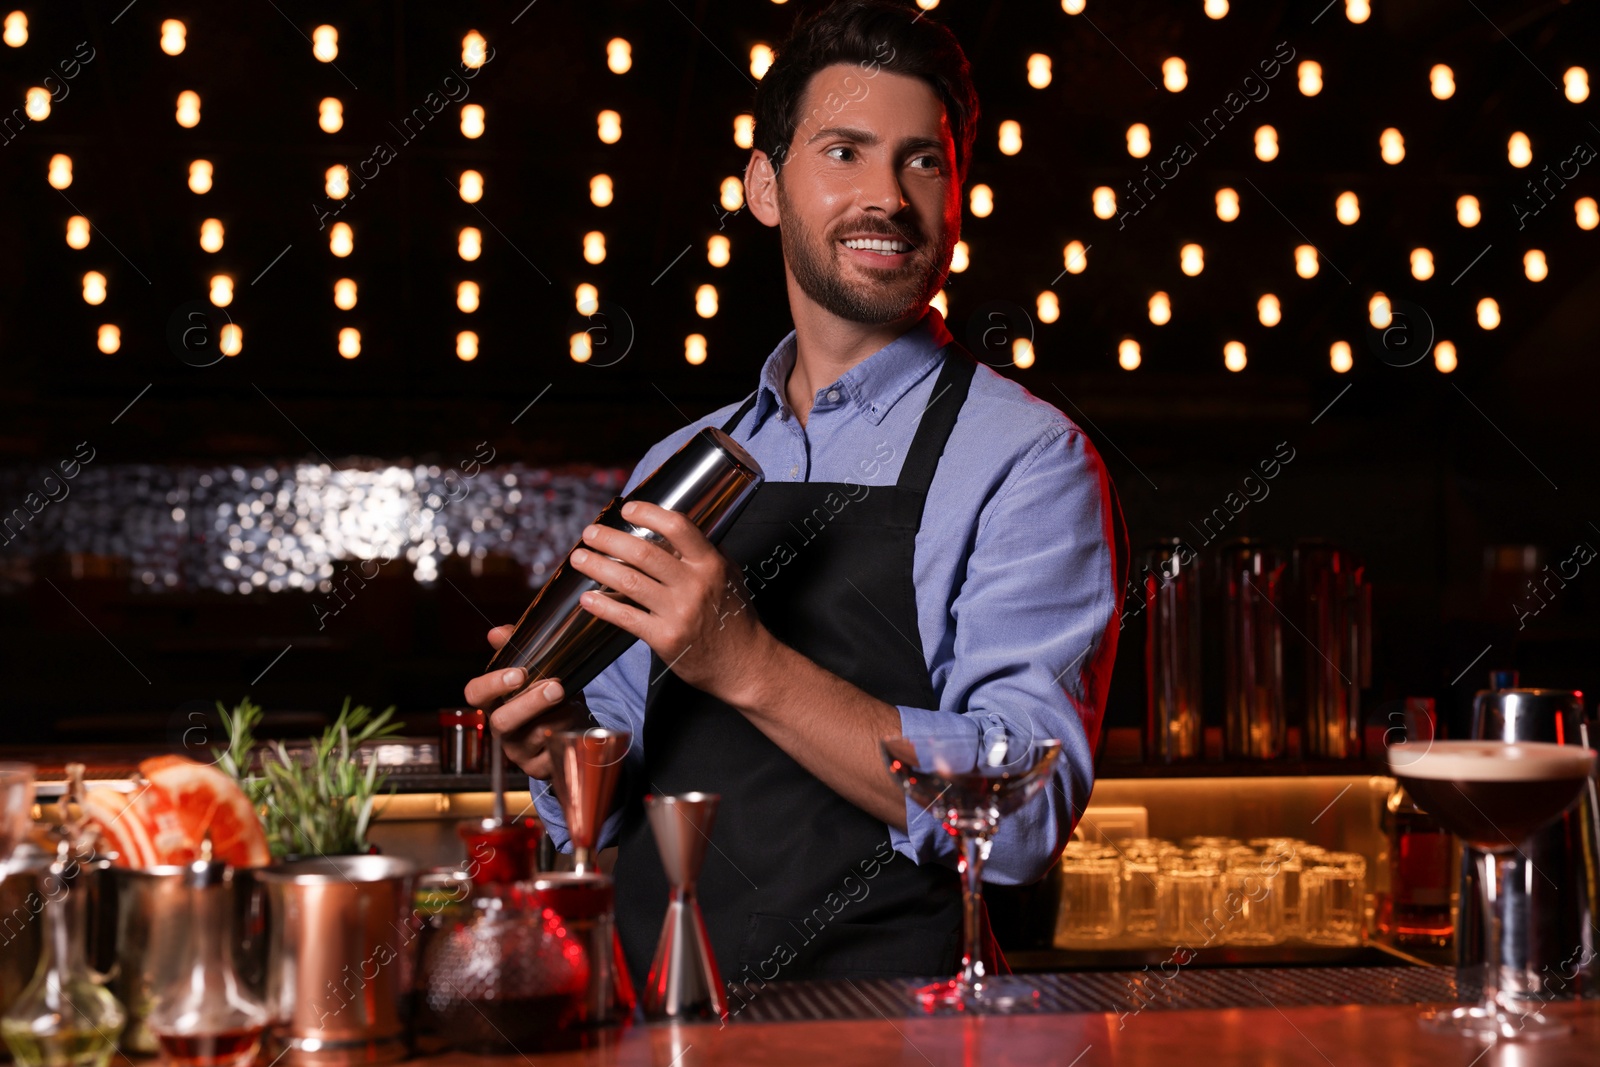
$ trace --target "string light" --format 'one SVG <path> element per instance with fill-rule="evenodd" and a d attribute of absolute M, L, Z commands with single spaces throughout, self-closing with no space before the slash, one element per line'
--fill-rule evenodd
<path fill-rule="evenodd" d="M 1434 273 L 1434 263 L 1432 254 L 1429 249 L 1420 247 L 1412 250 L 1410 254 L 1410 266 L 1412 275 L 1416 280 L 1425 281 L 1431 278 Z"/>
<path fill-rule="evenodd" d="M 1364 23 L 1370 16 L 1370 7 L 1367 0 L 1345 0 L 1346 18 L 1352 23 L 1357 24 Z"/>
<path fill-rule="evenodd" d="M 104 275 L 97 271 L 89 271 L 82 276 L 82 298 L 89 305 L 99 305 L 105 300 L 107 293 L 107 281 Z"/>
<path fill-rule="evenodd" d="M 343 258 L 349 256 L 353 250 L 353 232 L 349 224 L 342 222 L 335 222 L 331 228 L 329 240 L 331 252 L 337 257 Z"/>
<path fill-rule="evenodd" d="M 1034 53 L 1027 58 L 1027 79 L 1031 87 L 1038 89 L 1045 89 L 1052 81 L 1052 63 L 1049 56 L 1041 53 Z"/>
<path fill-rule="evenodd" d="M 1452 69 L 1446 64 L 1436 64 L 1430 70 L 1430 91 L 1435 98 L 1442 100 L 1450 98 L 1454 93 L 1456 88 Z"/>
<path fill-rule="evenodd" d="M 1022 147 L 1022 136 L 1020 123 L 1015 120 L 1007 120 L 1000 123 L 998 146 L 1002 154 L 1009 156 L 1017 155 Z"/>
<path fill-rule="evenodd" d="M 1062 8 L 1068 15 L 1077 15 L 1082 13 L 1085 9 L 1085 0 L 1062 0 Z"/>
<path fill-rule="evenodd" d="M 721 182 L 719 190 L 719 200 L 725 211 L 739 211 L 744 206 L 744 189 L 741 179 L 736 176 L 728 176 Z"/>
<path fill-rule="evenodd" d="M 42 87 L 30 87 L 25 94 L 24 112 L 30 120 L 37 122 L 45 120 L 51 113 L 50 98 L 50 92 Z"/>
<path fill-rule="evenodd" d="M 1436 369 L 1440 372 L 1448 374 L 1454 371 L 1458 366 L 1456 347 L 1451 341 L 1441 340 L 1435 345 L 1434 352 Z"/>
<path fill-rule="evenodd" d="M 1566 70 L 1563 75 L 1564 93 L 1567 99 L 1573 103 L 1582 103 L 1589 97 L 1588 77 L 1585 68 L 1574 66 Z"/>
<path fill-rule="evenodd" d="M 1205 15 L 1214 20 L 1218 20 L 1224 17 L 1229 11 L 1229 5 L 1228 0 L 1205 0 L 1204 5 Z"/>
<path fill-rule="evenodd" d="M 462 48 L 462 66 L 469 69 L 481 68 L 486 61 L 487 41 L 477 30 L 471 30 L 463 37 Z"/>
<path fill-rule="evenodd" d="M 355 359 L 361 352 L 361 336 L 358 329 L 351 327 L 341 328 L 338 335 L 338 352 L 344 359 Z"/>
<path fill-rule="evenodd" d="M 930 306 L 938 310 L 941 316 L 947 319 L 949 315 L 948 304 L 948 296 L 942 288 L 929 302 Z"/>
<path fill-rule="evenodd" d="M 242 351 L 242 328 L 236 323 L 224 323 L 219 332 L 219 351 L 226 357 L 235 357 Z"/>
<path fill-rule="evenodd" d="M 1352 225 L 1360 218 L 1359 199 L 1353 191 L 1344 191 L 1336 198 L 1336 217 L 1341 224 Z"/>
<path fill-rule="evenodd" d="M 1300 63 L 1297 69 L 1298 87 L 1302 94 L 1308 97 L 1316 96 L 1323 89 L 1322 70 L 1320 63 L 1310 60 L 1305 60 Z"/>
<path fill-rule="evenodd" d="M 1136 123 L 1128 127 L 1126 135 L 1127 148 L 1129 155 L 1135 158 L 1143 158 L 1151 151 L 1150 132 L 1148 126 L 1142 123 Z"/>
<path fill-rule="evenodd" d="M 343 199 L 349 192 L 349 177 L 347 168 L 341 164 L 336 164 L 328 168 L 325 173 L 325 191 L 328 197 L 335 199 Z"/>
<path fill-rule="evenodd" d="M 456 343 L 456 355 L 462 362 L 470 362 L 478 356 L 479 342 L 478 335 L 472 331 L 462 331 L 457 334 Z"/>
<path fill-rule="evenodd" d="M 764 43 L 758 43 L 751 48 L 749 69 L 754 77 L 760 81 L 770 68 L 775 58 L 772 48 Z"/>
<path fill-rule="evenodd" d="M 466 104 L 460 110 L 460 130 L 463 136 L 469 139 L 477 139 L 483 135 L 485 128 L 485 109 L 479 104 Z"/>
<path fill-rule="evenodd" d="M 233 280 L 227 275 L 218 274 L 211 277 L 209 284 L 209 298 L 214 305 L 220 307 L 225 307 L 232 303 L 233 297 Z"/>
<path fill-rule="evenodd" d="M 1131 338 L 1125 338 L 1118 344 L 1118 363 L 1121 368 L 1128 371 L 1136 370 L 1141 364 L 1141 352 L 1139 343 Z"/>
<path fill-rule="evenodd" d="M 1235 341 L 1229 341 L 1224 346 L 1224 362 L 1227 369 L 1233 372 L 1239 372 L 1243 370 L 1247 363 L 1245 346 L 1241 342 Z"/>
<path fill-rule="evenodd" d="M 1576 222 L 1579 228 L 1585 230 L 1593 230 L 1600 222 L 1600 210 L 1595 199 L 1591 197 L 1584 197 L 1577 200 L 1574 205 L 1575 209 Z"/>
<path fill-rule="evenodd" d="M 186 27 L 182 21 L 174 19 L 166 19 L 160 25 L 160 49 L 169 56 L 177 56 L 184 51 L 186 44 Z"/>
<path fill-rule="evenodd" d="M 28 20 L 24 12 L 17 10 L 11 12 L 5 17 L 4 24 L 3 39 L 5 44 L 14 48 L 19 48 L 28 41 Z"/>
<path fill-rule="evenodd" d="M 1531 249 L 1525 253 L 1523 260 L 1525 275 L 1531 282 L 1541 282 L 1548 276 L 1548 265 L 1543 251 L 1536 249 Z"/>
<path fill-rule="evenodd" d="M 1369 322 L 1376 329 L 1386 329 L 1392 324 L 1392 307 L 1389 299 L 1383 292 L 1376 292 L 1369 300 Z"/>
<path fill-rule="evenodd" d="M 97 346 L 103 354 L 111 355 L 116 353 L 120 348 L 121 337 L 120 330 L 116 325 L 104 324 L 98 328 L 97 339 Z"/>
<path fill-rule="evenodd" d="M 600 231 L 590 231 L 585 234 L 583 240 L 583 255 L 586 262 L 596 265 L 604 261 L 606 257 L 606 248 L 604 234 Z"/>
<path fill-rule="evenodd" d="M 178 124 L 185 128 L 192 128 L 198 124 L 200 120 L 201 102 L 199 94 L 192 90 L 185 90 L 178 95 L 175 118 Z"/>
<path fill-rule="evenodd" d="M 1182 91 L 1187 85 L 1187 76 L 1186 65 L 1183 59 L 1175 56 L 1165 59 L 1162 65 L 1163 83 L 1166 89 L 1174 93 Z"/>
<path fill-rule="evenodd" d="M 57 190 L 64 190 L 71 185 L 73 178 L 73 167 L 71 158 L 64 154 L 55 154 L 50 158 L 48 166 L 47 179 L 50 185 Z"/>
<path fill-rule="evenodd" d="M 1527 135 L 1521 131 L 1512 133 L 1508 141 L 1508 160 L 1512 166 L 1519 168 L 1525 168 L 1532 162 L 1531 144 Z"/>
<path fill-rule="evenodd" d="M 1262 325 L 1268 327 L 1273 327 L 1281 323 L 1281 306 L 1277 296 L 1269 293 L 1261 296 L 1258 301 L 1258 318 Z"/>
<path fill-rule="evenodd" d="M 1074 274 L 1082 273 L 1085 269 L 1087 264 L 1086 256 L 1087 250 L 1081 241 L 1073 240 L 1064 247 L 1064 266 L 1067 272 Z"/>
<path fill-rule="evenodd" d="M 200 232 L 200 245 L 203 250 L 209 253 L 216 253 L 222 249 L 224 242 L 224 228 L 222 222 L 215 218 L 208 218 L 202 221 Z"/>
<path fill-rule="evenodd" d="M 1348 342 L 1341 340 L 1333 343 L 1330 347 L 1330 367 L 1337 373 L 1343 374 L 1349 371 L 1353 365 L 1353 360 L 1351 347 Z"/>
<path fill-rule="evenodd" d="M 191 162 L 189 169 L 188 186 L 192 192 L 203 195 L 209 192 L 213 185 L 213 165 L 209 160 L 198 159 Z"/>
<path fill-rule="evenodd" d="M 474 281 L 461 281 L 457 286 L 456 305 L 461 312 L 470 314 L 476 312 L 480 305 L 480 289 L 478 283 Z"/>
<path fill-rule="evenodd" d="M 970 210 L 973 216 L 980 218 L 987 217 L 992 213 L 994 204 L 992 188 L 985 184 L 977 184 L 972 187 L 969 198 Z"/>
<path fill-rule="evenodd" d="M 1319 270 L 1319 256 L 1316 248 L 1311 245 L 1300 245 L 1295 247 L 1295 266 L 1296 272 L 1302 279 L 1309 279 L 1315 277 Z"/>
<path fill-rule="evenodd" d="M 620 140 L 622 134 L 620 114 L 616 110 L 607 109 L 600 111 L 597 117 L 598 136 L 602 143 L 613 144 Z"/>
<path fill-rule="evenodd" d="M 1012 341 L 1013 364 L 1020 369 L 1027 369 L 1034 365 L 1035 357 L 1032 341 L 1025 337 L 1018 337 Z"/>
<path fill-rule="evenodd" d="M 750 150 L 753 146 L 754 115 L 743 113 L 734 118 L 734 141 L 737 147 L 744 150 Z"/>
<path fill-rule="evenodd" d="M 585 315 L 591 315 L 597 311 L 599 298 L 597 287 L 589 283 L 581 283 L 575 289 L 575 305 L 578 312 Z"/>
<path fill-rule="evenodd" d="M 612 180 L 608 174 L 598 174 L 591 178 L 589 185 L 591 203 L 598 207 L 607 207 L 613 202 L 614 192 Z"/>
<path fill-rule="evenodd" d="M 1149 298 L 1148 305 L 1148 316 L 1151 323 L 1158 326 L 1167 324 L 1171 318 L 1171 306 L 1168 294 L 1163 291 L 1158 291 Z"/>
<path fill-rule="evenodd" d="M 460 198 L 467 203 L 476 203 L 483 197 L 483 176 L 475 170 L 466 170 L 461 173 L 458 187 Z"/>
<path fill-rule="evenodd" d="M 1497 302 L 1492 298 L 1485 297 L 1480 300 L 1476 307 L 1477 320 L 1480 327 L 1486 330 L 1493 330 L 1500 324 L 1501 318 Z"/>
<path fill-rule="evenodd" d="M 612 38 L 607 44 L 607 64 L 610 71 L 619 75 L 626 73 L 631 69 L 632 61 L 631 45 L 625 38 Z"/>
<path fill-rule="evenodd" d="M 90 240 L 91 227 L 87 218 L 83 216 L 75 215 L 68 219 L 66 230 L 66 242 L 71 249 L 80 250 L 86 247 Z"/>
<path fill-rule="evenodd" d="M 685 360 L 692 365 L 699 365 L 705 363 L 707 356 L 707 344 L 704 335 L 696 333 L 687 336 L 685 340 Z"/>
<path fill-rule="evenodd" d="M 1109 220 L 1116 214 L 1116 195 L 1110 187 L 1101 186 L 1094 189 L 1092 193 L 1093 212 L 1098 219 Z"/>
<path fill-rule="evenodd" d="M 312 35 L 313 55 L 319 62 L 330 63 L 338 56 L 338 34 L 336 28 L 330 25 L 319 25 L 313 31 Z"/>
<path fill-rule="evenodd" d="M 1263 125 L 1256 130 L 1254 136 L 1256 157 L 1262 161 L 1269 162 L 1276 158 L 1279 153 L 1279 145 L 1275 128 L 1269 125 Z"/>
<path fill-rule="evenodd" d="M 336 133 L 343 127 L 343 107 L 341 101 L 333 97 L 322 98 L 319 104 L 319 126 L 322 131 L 331 134 Z"/>
<path fill-rule="evenodd" d="M 583 363 L 587 362 L 592 356 L 592 339 L 587 331 L 582 331 L 569 336 L 569 355 L 574 362 Z"/>
<path fill-rule="evenodd" d="M 1478 199 L 1470 194 L 1459 197 L 1456 203 L 1458 222 L 1464 227 L 1470 228 L 1476 226 L 1482 218 Z"/>
<path fill-rule="evenodd" d="M 715 316 L 718 310 L 718 295 L 715 287 L 708 284 L 703 284 L 696 288 L 695 297 L 695 311 L 701 318 L 710 318 Z"/>
<path fill-rule="evenodd" d="M 709 238 L 707 248 L 707 259 L 709 264 L 717 268 L 725 267 L 730 260 L 731 246 L 729 238 L 721 234 L 716 234 Z"/>
<path fill-rule="evenodd" d="M 1405 153 L 1403 137 L 1398 129 L 1390 127 L 1380 133 L 1380 153 L 1383 161 L 1392 165 L 1397 164 L 1404 159 Z"/>
<path fill-rule="evenodd" d="M 352 279 L 347 277 L 338 279 L 334 286 L 334 302 L 337 308 L 346 311 L 352 310 L 358 303 L 358 290 L 357 283 Z"/>
<path fill-rule="evenodd" d="M 1202 272 L 1204 267 L 1203 250 L 1200 244 L 1184 244 L 1180 250 L 1180 268 L 1186 276 L 1196 276 Z"/>
<path fill-rule="evenodd" d="M 960 273 L 965 271 L 970 264 L 970 251 L 968 243 L 964 241 L 958 241 L 953 250 L 950 269 L 952 273 Z"/>
<path fill-rule="evenodd" d="M 1238 218 L 1240 211 L 1240 200 L 1236 190 L 1226 187 L 1218 190 L 1215 195 L 1216 213 L 1219 219 L 1225 222 L 1231 222 Z"/>
<path fill-rule="evenodd" d="M 1036 311 L 1038 319 L 1045 324 L 1052 324 L 1059 320 L 1060 312 L 1060 307 L 1057 295 L 1052 291 L 1047 290 L 1041 292 L 1036 299 Z"/>

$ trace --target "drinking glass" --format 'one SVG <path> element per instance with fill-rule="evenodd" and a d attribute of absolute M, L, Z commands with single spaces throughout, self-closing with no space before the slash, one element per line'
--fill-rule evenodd
<path fill-rule="evenodd" d="M 1159 857 L 1159 869 L 1156 876 L 1157 888 L 1156 934 L 1163 943 L 1203 947 L 1226 940 L 1225 913 L 1222 909 L 1220 854 L 1210 847 L 1166 852 Z"/>
<path fill-rule="evenodd" d="M 1060 862 L 1062 886 L 1061 899 L 1054 939 L 1059 948 L 1075 942 L 1107 940 L 1120 932 L 1121 856 L 1115 848 L 1074 841 L 1067 844 Z"/>
<path fill-rule="evenodd" d="M 1347 852 L 1327 852 L 1306 860 L 1299 880 L 1300 888 L 1301 936 L 1307 941 L 1327 945 L 1352 946 L 1361 944 L 1364 927 L 1366 858 L 1360 854 Z"/>
<path fill-rule="evenodd" d="M 1062 750 L 1059 738 L 1015 742 L 987 734 L 984 738 L 947 736 L 884 737 L 880 745 L 886 764 L 911 799 L 939 816 L 946 831 L 960 840 L 959 871 L 962 877 L 964 948 L 960 973 L 955 977 L 917 990 L 918 1001 L 925 1011 L 968 1011 L 999 1014 L 1035 1009 L 1040 992 L 1019 976 L 992 976 L 982 956 L 982 871 L 1001 817 L 1015 812 L 1047 786 L 1051 770 Z"/>
<path fill-rule="evenodd" d="M 1247 945 L 1276 945 L 1286 939 L 1283 927 L 1284 897 L 1274 854 L 1247 847 L 1229 849 L 1224 874 L 1224 903 L 1229 919 L 1227 938 L 1228 944 Z"/>

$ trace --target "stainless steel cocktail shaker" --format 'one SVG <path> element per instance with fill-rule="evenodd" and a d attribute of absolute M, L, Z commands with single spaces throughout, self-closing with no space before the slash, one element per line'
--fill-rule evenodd
<path fill-rule="evenodd" d="M 517 624 L 515 632 L 489 662 L 488 671 L 520 667 L 527 671 L 527 686 L 547 678 L 558 678 L 569 695 L 577 693 L 637 640 L 635 636 L 587 612 L 578 601 L 582 594 L 592 589 L 621 600 L 621 595 L 573 568 L 569 548 L 552 577 L 537 594 Z M 746 450 L 720 429 L 708 426 L 692 438 L 629 494 L 610 501 L 595 522 L 656 543 L 665 543 L 661 535 L 621 519 L 621 508 L 630 501 L 646 501 L 687 516 L 713 544 L 719 542 L 764 479 L 761 468 Z"/>

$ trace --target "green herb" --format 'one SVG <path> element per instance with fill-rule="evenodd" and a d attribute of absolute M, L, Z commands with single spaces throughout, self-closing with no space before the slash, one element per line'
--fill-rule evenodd
<path fill-rule="evenodd" d="M 404 729 L 404 724 L 389 722 L 396 709 L 394 705 L 375 715 L 368 706 L 351 707 L 348 696 L 336 720 L 317 738 L 312 738 L 308 762 L 293 758 L 282 741 L 263 747 L 258 757 L 254 731 L 261 721 L 264 710 L 245 696 L 231 712 L 218 702 L 229 740 L 228 748 L 214 751 L 217 766 L 238 781 L 262 818 L 271 853 L 276 860 L 289 855 L 331 855 L 364 853 L 369 849 L 366 837 L 378 793 L 389 777 L 379 773 L 376 758 L 362 772 L 355 754 L 363 742 L 393 735 Z"/>

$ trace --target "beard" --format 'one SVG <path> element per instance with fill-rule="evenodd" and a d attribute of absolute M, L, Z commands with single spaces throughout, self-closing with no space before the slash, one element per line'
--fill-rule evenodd
<path fill-rule="evenodd" d="M 876 280 L 864 285 L 845 279 L 840 245 L 835 238 L 815 234 L 789 206 L 780 181 L 778 188 L 781 245 L 786 260 L 800 288 L 811 300 L 838 318 L 867 325 L 882 325 L 917 317 L 942 287 L 954 247 L 954 232 L 946 232 L 938 248 L 931 248 L 926 241 L 917 241 L 908 263 L 896 269 L 884 268 L 870 273 Z M 899 235 L 903 241 L 920 235 Z"/>

